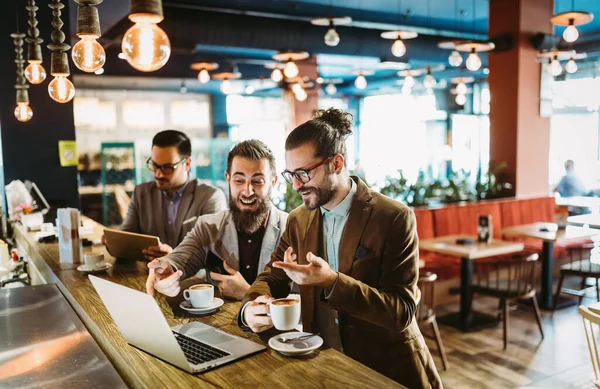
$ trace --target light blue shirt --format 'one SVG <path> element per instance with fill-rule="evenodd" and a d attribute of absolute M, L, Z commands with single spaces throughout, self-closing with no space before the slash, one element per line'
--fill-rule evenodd
<path fill-rule="evenodd" d="M 354 180 L 350 179 L 351 184 L 351 188 L 347 196 L 335 207 L 329 211 L 322 207 L 320 207 L 323 218 L 323 227 L 324 241 L 326 248 L 327 261 L 332 269 L 337 272 L 339 269 L 339 251 L 342 235 L 349 216 L 350 209 L 355 194 L 357 190 L 357 186 Z"/>
<path fill-rule="evenodd" d="M 176 238 L 177 232 L 176 220 L 179 206 L 181 202 L 183 194 L 189 182 L 186 182 L 181 188 L 177 189 L 171 198 L 166 191 L 162 191 L 163 197 L 163 208 L 165 212 L 165 227 L 167 239 L 167 244 L 173 248 L 177 246 Z"/>

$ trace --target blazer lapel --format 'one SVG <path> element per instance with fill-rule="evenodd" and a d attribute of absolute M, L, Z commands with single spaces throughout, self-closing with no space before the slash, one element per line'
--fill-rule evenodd
<path fill-rule="evenodd" d="M 239 250 L 237 230 L 230 212 L 229 211 L 224 219 L 221 229 L 221 235 L 215 242 L 215 253 L 227 262 L 227 264 L 235 270 L 239 272 Z"/>
<path fill-rule="evenodd" d="M 152 207 L 149 211 L 153 213 L 156 226 L 157 235 L 160 239 L 161 243 L 166 243 L 166 235 L 164 219 L 163 199 L 163 195 L 161 191 L 155 186 L 153 186 L 152 191 Z"/>
<path fill-rule="evenodd" d="M 178 208 L 175 226 L 179 226 L 179 228 L 176 232 L 175 241 L 180 241 L 181 236 L 183 229 L 183 221 L 186 220 L 195 196 L 195 191 L 197 186 L 194 180 L 188 182 L 183 194 L 181 201 Z"/>
<path fill-rule="evenodd" d="M 344 274 L 349 274 L 351 269 L 355 253 L 358 247 L 373 207 L 371 203 L 372 197 L 368 188 L 362 181 L 358 180 L 357 184 L 358 188 L 350 208 L 349 216 L 345 226 L 340 244 L 339 265 L 339 271 Z"/>
<path fill-rule="evenodd" d="M 258 271 L 259 274 L 263 272 L 266 265 L 270 262 L 271 256 L 274 250 L 280 235 L 279 220 L 279 214 L 275 207 L 271 206 L 269 217 L 264 235 L 260 252 Z"/>
<path fill-rule="evenodd" d="M 295 253 L 298 255 L 298 264 L 307 264 L 306 256 L 309 251 L 318 256 L 323 257 L 322 248 L 322 218 L 319 208 L 310 212 L 305 229 L 299 232 L 303 235 L 303 240 L 304 244 L 302 248 L 294 247 Z M 315 293 L 315 287 L 309 286 L 300 286 L 302 317 L 303 327 L 304 331 L 312 331 L 312 323 L 314 315 Z"/>

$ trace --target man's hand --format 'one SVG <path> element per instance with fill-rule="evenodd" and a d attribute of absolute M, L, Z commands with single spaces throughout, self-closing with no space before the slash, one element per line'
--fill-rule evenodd
<path fill-rule="evenodd" d="M 174 272 L 170 263 L 165 259 L 159 259 L 151 260 L 151 262 L 147 265 L 150 270 L 149 275 L 147 279 L 146 286 L 147 293 L 153 296 L 155 290 L 167 296 L 172 297 L 176 296 L 180 290 L 179 280 L 182 275 L 181 271 Z"/>
<path fill-rule="evenodd" d="M 271 266 L 284 270 L 287 276 L 295 283 L 299 285 L 314 286 L 318 286 L 324 288 L 331 288 L 337 279 L 337 273 L 330 267 L 328 263 L 321 258 L 315 255 L 311 252 L 307 253 L 307 257 L 308 265 L 301 265 L 296 263 L 296 254 L 293 253 L 293 248 L 289 246 L 284 255 L 284 261 L 275 261 Z"/>
<path fill-rule="evenodd" d="M 223 260 L 224 268 L 230 275 L 224 275 L 210 271 L 210 277 L 217 282 L 218 288 L 223 296 L 236 299 L 241 300 L 248 290 L 250 286 L 246 281 L 239 271 L 237 271 L 232 268 Z"/>
<path fill-rule="evenodd" d="M 155 258 L 159 258 L 167 255 L 173 251 L 173 249 L 168 245 L 160 242 L 158 246 L 151 246 L 146 249 L 143 249 L 142 252 L 147 260 L 150 261 L 154 260 Z"/>
<path fill-rule="evenodd" d="M 273 323 L 271 317 L 267 315 L 269 311 L 268 303 L 275 299 L 266 295 L 262 295 L 247 304 L 244 310 L 244 320 L 253 332 L 260 333 L 273 327 Z"/>

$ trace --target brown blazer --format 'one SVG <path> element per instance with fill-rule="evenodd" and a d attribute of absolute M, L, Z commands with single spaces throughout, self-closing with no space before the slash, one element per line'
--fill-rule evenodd
<path fill-rule="evenodd" d="M 369 189 L 358 177 L 351 177 L 358 185 L 340 245 L 339 266 L 339 278 L 328 299 L 318 295 L 320 304 L 338 311 L 340 336 L 345 354 L 411 389 L 422 388 L 441 388 L 442 384 L 430 354 L 415 320 L 416 302 L 415 298 L 418 276 L 418 240 L 414 213 L 410 208 Z M 322 216 L 319 209 L 309 211 L 303 204 L 290 213 L 285 231 L 277 248 L 272 255 L 271 262 L 283 260 L 285 250 L 291 245 L 297 255 L 299 264 L 307 264 L 306 256 L 309 251 L 324 258 L 322 239 Z M 248 301 L 264 294 L 279 297 L 286 294 L 285 286 L 290 281 L 283 271 L 268 265 L 265 271 L 257 277 L 243 301 Z M 315 299 L 315 287 L 300 286 L 303 323 L 304 331 L 312 331 Z"/>

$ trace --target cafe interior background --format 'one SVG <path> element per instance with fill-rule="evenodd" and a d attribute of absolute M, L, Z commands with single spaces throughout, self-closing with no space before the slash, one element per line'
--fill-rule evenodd
<path fill-rule="evenodd" d="M 263 140 L 276 154 L 278 171 L 284 170 L 284 143 L 287 134 L 319 109 L 337 107 L 354 115 L 354 133 L 346 140 L 348 170 L 362 177 L 370 187 L 418 209 L 433 209 L 503 198 L 549 197 L 564 173 L 564 161 L 572 159 L 591 196 L 600 196 L 600 65 L 598 61 L 600 34 L 600 2 L 591 0 L 162 0 L 163 19 L 149 38 L 137 30 L 127 43 L 123 40 L 131 26 L 128 1 L 36 1 L 37 13 L 25 8 L 33 1 L 13 0 L 2 4 L 0 80 L 1 188 L 15 180 L 34 182 L 52 208 L 73 207 L 100 224 L 116 227 L 122 222 L 134 186 L 153 178 L 146 166 L 154 133 L 168 128 L 183 131 L 192 139 L 192 176 L 228 191 L 224 176 L 227 153 L 236 142 L 253 138 Z M 513 322 L 523 326 L 514 332 L 516 346 L 532 359 L 519 365 L 516 350 L 487 349 L 486 333 L 463 334 L 450 327 L 440 326 L 451 368 L 441 374 L 448 387 L 472 387 L 483 372 L 470 370 L 468 363 L 489 367 L 491 387 L 545 387 L 555 373 L 569 372 L 587 383 L 592 372 L 580 316 L 573 310 L 556 314 L 544 312 L 544 323 L 554 330 L 541 344 L 531 313 L 517 314 Z M 458 296 L 450 291 L 458 286 L 458 263 L 439 264 L 426 261 L 422 272 L 439 272 L 436 296 L 441 310 L 455 308 Z M 298 196 L 281 179 L 273 194 L 276 206 L 289 211 L 300 203 Z M 91 3 L 100 15 L 89 24 L 78 22 L 77 9 Z M 556 356 L 568 328 L 580 339 L 560 357 Z M 575 29 L 552 16 L 575 11 L 575 21 L 586 21 Z M 24 70 L 37 58 L 45 70 L 46 79 L 34 85 L 37 70 Z M 564 370 L 534 360 L 548 354 L 560 359 Z M 73 154 L 60 155 L 58 142 L 75 141 L 67 147 Z M 435 342 L 429 344 L 441 372 L 442 365 Z M 573 377 L 559 376 L 557 382 L 575 386 Z M 33 58 L 29 46 L 38 43 L 41 56 Z M 477 361 L 477 345 L 485 348 L 483 362 Z M 596 294 L 592 292 L 583 303 L 594 303 Z M 40 33 L 32 35 L 32 16 Z M 94 27 L 102 32 L 96 43 Z M 500 329 L 491 336 L 501 339 Z"/>

